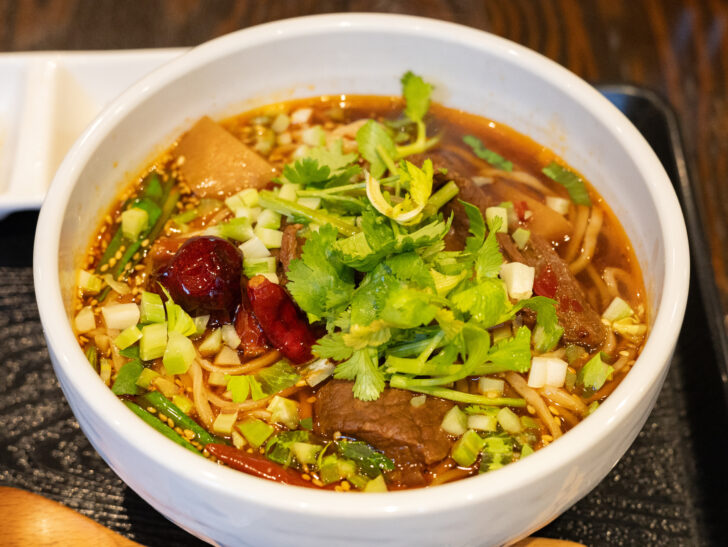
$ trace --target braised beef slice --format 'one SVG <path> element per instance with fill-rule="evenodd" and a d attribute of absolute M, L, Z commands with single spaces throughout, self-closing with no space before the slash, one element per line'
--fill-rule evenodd
<path fill-rule="evenodd" d="M 564 329 L 564 342 L 581 345 L 592 351 L 602 344 L 606 335 L 605 328 L 597 311 L 590 305 L 573 274 L 564 260 L 558 255 L 549 242 L 533 233 L 522 251 L 517 248 L 511 237 L 506 234 L 498 234 L 498 240 L 504 255 L 509 261 L 520 262 L 535 268 L 535 276 L 536 280 L 549 268 L 555 278 L 555 293 L 552 297 L 558 302 L 557 311 L 559 322 Z"/>
<path fill-rule="evenodd" d="M 397 463 L 400 481 L 409 485 L 424 484 L 422 470 L 427 466 L 438 462 L 448 457 L 452 443 L 440 425 L 445 414 L 454 404 L 441 399 L 428 397 L 423 405 L 416 407 L 411 404 L 413 393 L 387 387 L 376 401 L 365 402 L 354 398 L 352 390 L 353 382 L 331 380 L 318 391 L 314 411 L 315 418 L 314 429 L 316 433 L 329 437 L 336 432 L 362 440 L 382 451 Z"/>
<path fill-rule="evenodd" d="M 298 237 L 298 231 L 303 228 L 303 224 L 288 224 L 283 230 L 281 245 L 279 255 L 279 259 L 282 265 L 284 275 L 288 271 L 290 262 L 295 259 L 300 257 L 304 242 L 303 238 Z"/>

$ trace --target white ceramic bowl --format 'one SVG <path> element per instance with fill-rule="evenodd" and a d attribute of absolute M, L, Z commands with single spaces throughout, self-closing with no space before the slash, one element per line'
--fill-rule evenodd
<path fill-rule="evenodd" d="M 165 516 L 201 538 L 223 544 L 324 546 L 335 545 L 471 545 L 500 544 L 530 534 L 556 517 L 593 488 L 625 453 L 649 414 L 663 382 L 679 332 L 687 297 L 689 270 L 688 244 L 680 208 L 667 176 L 651 149 L 630 123 L 594 89 L 553 62 L 508 41 L 461 26 L 419 18 L 384 15 L 343 14 L 287 20 L 244 30 L 204 44 L 166 65 L 131 88 L 102 113 L 72 148 L 56 175 L 41 211 L 35 240 L 34 275 L 40 314 L 55 369 L 65 394 L 88 439 L 121 478 Z M 587 176 L 619 216 L 636 249 L 647 283 L 652 332 L 641 356 L 625 380 L 594 414 L 552 445 L 500 471 L 429 489 L 369 495 L 322 492 L 279 485 L 227 469 L 191 454 L 146 426 L 117 400 L 87 364 L 69 325 L 73 272 L 103 211 L 107 210 L 127 173 L 133 173 L 203 114 L 221 116 L 275 100 L 332 93 L 399 94 L 399 75 L 410 69 L 436 84 L 435 100 L 506 123 L 556 151 Z"/>

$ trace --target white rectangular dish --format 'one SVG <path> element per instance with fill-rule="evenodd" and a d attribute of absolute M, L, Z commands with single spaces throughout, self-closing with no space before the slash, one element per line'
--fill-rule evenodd
<path fill-rule="evenodd" d="M 0 219 L 14 211 L 28 209 L 39 209 L 55 172 L 71 145 L 104 106 L 141 77 L 185 51 L 184 49 L 155 49 L 146 50 L 71 52 L 0 53 Z"/>

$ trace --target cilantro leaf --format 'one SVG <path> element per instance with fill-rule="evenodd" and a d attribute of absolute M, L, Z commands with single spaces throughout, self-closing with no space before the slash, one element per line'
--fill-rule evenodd
<path fill-rule="evenodd" d="M 491 278 L 485 278 L 476 284 L 472 284 L 468 287 L 452 296 L 451 300 L 456 309 L 464 313 L 469 313 L 472 318 L 486 328 L 496 325 L 502 322 L 504 316 L 512 307 L 508 298 L 504 283 L 499 279 Z"/>
<path fill-rule="evenodd" d="M 518 372 L 525 372 L 529 370 L 531 365 L 531 350 L 530 346 L 531 332 L 527 327 L 523 326 L 518 329 L 515 336 L 501 341 L 494 346 L 489 353 L 487 360 L 493 365 L 497 366 L 499 371 L 511 370 Z"/>
<path fill-rule="evenodd" d="M 430 245 L 442 239 L 449 230 L 452 220 L 452 216 L 445 222 L 438 220 L 432 222 L 410 233 L 401 234 L 396 237 L 396 247 L 399 252 L 404 252 L 417 249 L 416 248 Z"/>
<path fill-rule="evenodd" d="M 343 140 L 340 138 L 331 143 L 328 147 L 320 146 L 313 148 L 307 153 L 307 157 L 316 160 L 320 166 L 327 166 L 332 174 L 345 168 L 354 162 L 358 156 L 355 152 L 346 154 L 343 151 Z"/>
<path fill-rule="evenodd" d="M 359 152 L 370 164 L 370 173 L 376 179 L 380 178 L 387 169 L 387 160 L 391 161 L 398 156 L 395 144 L 389 134 L 383 126 L 374 120 L 368 120 L 357 132 L 356 136 Z M 380 151 L 389 156 L 387 159 L 381 157 Z"/>
<path fill-rule="evenodd" d="M 425 82 L 421 77 L 416 75 L 408 70 L 401 79 L 402 93 L 406 102 L 404 114 L 411 120 L 415 122 L 421 121 L 429 109 L 430 97 L 433 87 L 431 84 Z"/>
<path fill-rule="evenodd" d="M 283 360 L 281 360 L 272 365 L 261 370 L 255 376 L 260 383 L 263 390 L 266 394 L 271 395 L 279 392 L 294 385 L 300 380 L 300 376 L 290 364 Z"/>
<path fill-rule="evenodd" d="M 336 361 L 341 361 L 350 358 L 353 352 L 352 348 L 346 345 L 343 338 L 343 332 L 339 331 L 338 332 L 330 333 L 320 338 L 312 348 L 313 353 L 319 357 L 332 359 Z"/>
<path fill-rule="evenodd" d="M 435 289 L 435 283 L 428 267 L 420 256 L 414 252 L 408 252 L 391 256 L 384 262 L 398 279 L 406 283 L 412 282 L 421 288 L 430 288 Z"/>
<path fill-rule="evenodd" d="M 479 208 L 472 204 L 462 200 L 458 200 L 463 206 L 469 221 L 469 232 L 472 234 L 466 240 L 465 250 L 471 253 L 475 253 L 483 244 L 485 236 L 485 223 L 481 212 Z"/>
<path fill-rule="evenodd" d="M 556 301 L 546 297 L 540 296 L 536 296 L 523 300 L 518 303 L 518 308 L 527 308 L 536 312 L 537 316 L 536 320 L 537 324 L 534 333 L 534 341 L 535 349 L 541 353 L 552 350 L 556 345 L 563 335 L 564 329 L 559 325 L 556 310 Z"/>
<path fill-rule="evenodd" d="M 322 183 L 329 179 L 331 171 L 329 167 L 325 165 L 320 165 L 318 161 L 310 157 L 304 157 L 291 164 L 285 165 L 283 169 L 283 175 L 290 183 L 305 184 L 309 184 Z"/>
<path fill-rule="evenodd" d="M 490 230 L 483 244 L 476 254 L 475 266 L 476 276 L 478 279 L 487 278 L 492 278 L 496 277 L 503 262 L 503 258 L 496 238 L 497 227 Z"/>
<path fill-rule="evenodd" d="M 508 161 L 497 153 L 485 147 L 480 139 L 471 135 L 467 135 L 463 137 L 463 142 L 469 146 L 470 146 L 476 156 L 490 164 L 494 167 L 508 172 L 512 171 L 513 166 L 512 162 Z"/>
<path fill-rule="evenodd" d="M 421 169 L 410 162 L 405 160 L 401 172 L 400 180 L 408 186 L 410 195 L 415 204 L 424 207 L 432 192 L 433 179 L 434 173 L 431 159 L 426 159 L 423 163 Z"/>
<path fill-rule="evenodd" d="M 366 326 L 379 317 L 380 313 L 385 307 L 388 294 L 394 289 L 399 289 L 401 284 L 392 274 L 390 268 L 380 262 L 373 270 L 366 275 L 356 290 L 351 300 L 351 324 Z"/>
<path fill-rule="evenodd" d="M 389 291 L 385 304 L 379 315 L 382 320 L 396 327 L 406 329 L 428 324 L 434 319 L 439 307 L 432 303 L 432 298 L 430 294 L 417 290 L 404 287 Z"/>
<path fill-rule="evenodd" d="M 377 451 L 369 445 L 361 441 L 338 441 L 336 444 L 339 454 L 343 457 L 354 461 L 357 465 L 360 471 L 369 478 L 375 478 L 380 475 L 383 471 L 390 471 L 394 470 L 394 462 L 383 454 Z"/>
<path fill-rule="evenodd" d="M 354 279 L 352 270 L 340 262 L 334 247 L 337 235 L 336 229 L 329 225 L 323 225 L 318 232 L 313 232 L 303 246 L 301 258 L 290 261 L 287 288 L 296 302 L 302 310 L 317 317 L 330 317 L 338 315 L 348 304 L 354 291 Z"/>
<path fill-rule="evenodd" d="M 573 203 L 580 205 L 592 206 L 584 181 L 580 177 L 570 170 L 553 161 L 549 165 L 543 168 L 542 172 L 551 179 L 565 187 Z"/>
<path fill-rule="evenodd" d="M 376 400 L 384 389 L 385 382 L 383 373 L 378 364 L 378 353 L 376 349 L 372 348 L 364 348 L 354 352 L 350 358 L 336 366 L 334 373 L 335 379 L 354 380 L 353 392 L 355 397 L 363 401 L 369 401 Z"/>

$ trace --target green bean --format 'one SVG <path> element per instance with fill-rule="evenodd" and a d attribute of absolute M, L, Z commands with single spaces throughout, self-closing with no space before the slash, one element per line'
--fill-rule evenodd
<path fill-rule="evenodd" d="M 200 451 L 161 420 L 136 404 L 130 401 L 125 400 L 124 403 L 129 409 L 142 419 L 142 420 L 172 441 L 197 454 L 201 455 Z"/>
<path fill-rule="evenodd" d="M 210 434 L 168 399 L 158 391 L 151 391 L 139 397 L 140 400 L 156 409 L 160 413 L 173 420 L 180 428 L 190 430 L 194 433 L 197 440 L 204 445 L 211 443 L 219 443 L 224 441 Z"/>

